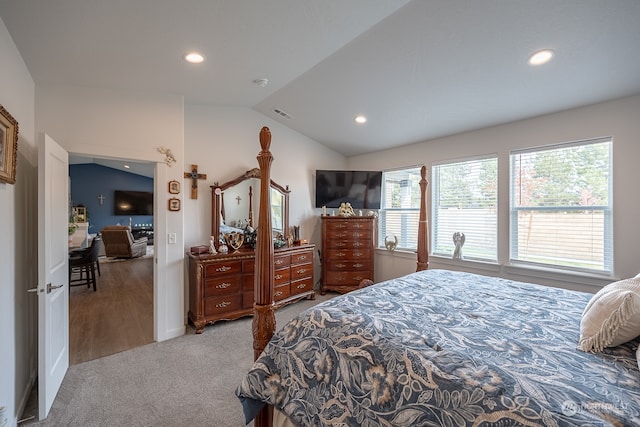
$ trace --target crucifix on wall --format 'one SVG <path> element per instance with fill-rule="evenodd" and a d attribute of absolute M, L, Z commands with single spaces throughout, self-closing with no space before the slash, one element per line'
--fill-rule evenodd
<path fill-rule="evenodd" d="M 184 175 L 185 178 L 189 178 L 192 180 L 191 187 L 191 199 L 197 199 L 198 181 L 200 179 L 204 179 L 208 178 L 206 174 L 199 174 L 197 165 L 191 165 L 191 172 L 185 172 Z"/>

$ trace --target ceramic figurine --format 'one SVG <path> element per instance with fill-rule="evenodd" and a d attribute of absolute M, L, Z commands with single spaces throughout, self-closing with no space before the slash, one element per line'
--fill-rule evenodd
<path fill-rule="evenodd" d="M 464 233 L 459 232 L 455 232 L 454 234 L 453 232 L 453 241 L 455 245 L 455 247 L 452 258 L 456 260 L 460 260 L 463 259 L 462 254 L 462 245 L 463 247 L 465 241 L 465 237 Z"/>

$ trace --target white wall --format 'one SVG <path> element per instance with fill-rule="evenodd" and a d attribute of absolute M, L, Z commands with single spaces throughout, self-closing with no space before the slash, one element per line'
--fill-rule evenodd
<path fill-rule="evenodd" d="M 37 154 L 34 127 L 34 83 L 2 20 L 0 18 L 0 56 L 2 63 L 0 70 L 0 102 L 18 122 L 19 130 L 17 165 L 17 179 L 14 185 L 0 183 L 0 280 L 0 406 L 4 406 L 9 427 L 16 425 L 18 416 L 26 403 L 32 382 L 36 374 L 37 340 L 34 334 L 37 294 L 27 294 L 26 290 L 37 285 Z"/>
<path fill-rule="evenodd" d="M 154 267 L 154 296 L 155 340 L 163 340 L 181 335 L 185 332 L 183 306 L 183 276 L 184 233 L 183 226 L 184 210 L 170 213 L 167 208 L 169 180 L 183 181 L 183 153 L 184 149 L 183 106 L 182 97 L 170 94 L 152 94 L 106 90 L 91 88 L 38 86 L 36 92 L 36 116 L 38 132 L 45 132 L 70 153 L 152 162 L 156 164 L 155 191 L 154 239 L 156 263 Z M 165 156 L 157 151 L 158 147 L 170 148 L 177 161 L 171 167 L 164 163 Z M 177 239 L 176 244 L 167 245 L 167 233 L 176 233 Z M 177 196 L 183 199 L 185 192 Z"/>
<path fill-rule="evenodd" d="M 498 215 L 499 227 L 499 267 L 485 270 L 485 274 L 591 291 L 617 278 L 630 277 L 640 272 L 640 264 L 636 248 L 640 235 L 637 219 L 640 208 L 640 193 L 635 186 L 640 180 L 640 170 L 637 160 L 640 156 L 640 95 L 630 97 L 466 133 L 432 140 L 395 149 L 349 158 L 349 168 L 390 169 L 424 163 L 430 171 L 432 162 L 496 153 L 499 161 L 498 196 L 500 203 Z M 510 150 L 593 138 L 613 136 L 613 165 L 614 277 L 603 280 L 578 276 L 564 277 L 539 273 L 535 276 L 529 276 L 530 272 L 505 267 L 508 263 L 508 159 Z M 377 280 L 383 280 L 415 270 L 415 256 L 408 256 L 398 253 L 392 255 L 380 250 L 377 257 Z M 430 268 L 448 268 L 470 270 L 478 270 L 479 265 L 465 262 L 453 264 L 448 260 L 431 257 Z"/>
<path fill-rule="evenodd" d="M 282 185 L 288 185 L 290 189 L 290 225 L 300 225 L 301 237 L 319 245 L 321 241 L 319 215 L 319 210 L 315 209 L 314 188 L 316 169 L 341 169 L 347 166 L 345 157 L 259 113 L 247 108 L 185 105 L 185 172 L 193 164 L 198 165 L 198 171 L 207 175 L 207 179 L 199 182 L 198 199 L 194 200 L 185 195 L 184 208 L 186 221 L 185 228 L 185 249 L 198 245 L 208 245 L 211 228 L 211 186 L 215 182 L 223 183 L 239 176 L 248 170 L 258 167 L 257 156 L 260 151 L 259 134 L 262 126 L 269 126 L 272 136 L 271 151 L 274 157 L 271 169 L 271 179 Z M 188 194 L 190 180 L 184 180 L 183 187 Z M 316 282 L 319 278 L 319 265 L 316 257 Z M 254 214 L 258 213 L 258 200 L 254 200 Z"/>

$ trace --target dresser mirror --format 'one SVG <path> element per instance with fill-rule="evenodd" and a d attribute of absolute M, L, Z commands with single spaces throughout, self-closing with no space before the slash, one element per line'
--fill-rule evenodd
<path fill-rule="evenodd" d="M 260 197 L 260 171 L 257 167 L 248 171 L 234 179 L 222 184 L 215 183 L 212 187 L 212 206 L 211 235 L 216 236 L 233 231 L 244 230 L 247 225 L 256 228 L 260 225 L 257 222 L 257 214 Z M 271 198 L 272 227 L 274 234 L 278 233 L 286 238 L 289 233 L 289 198 L 290 190 L 271 180 L 270 184 Z"/>

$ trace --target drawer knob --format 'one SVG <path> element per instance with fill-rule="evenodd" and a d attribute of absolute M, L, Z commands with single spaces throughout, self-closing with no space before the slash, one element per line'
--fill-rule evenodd
<path fill-rule="evenodd" d="M 284 263 L 284 261 L 282 260 L 276 260 L 275 263 L 276 265 L 280 265 Z"/>
<path fill-rule="evenodd" d="M 222 266 L 216 269 L 217 272 L 225 272 L 232 269 L 230 268 L 232 267 L 226 266 Z"/>
<path fill-rule="evenodd" d="M 216 308 L 224 308 L 232 304 L 230 303 L 232 302 L 225 301 L 216 305 Z"/>
<path fill-rule="evenodd" d="M 307 258 L 307 256 L 305 255 L 301 255 L 297 258 L 300 260 L 306 260 Z"/>
<path fill-rule="evenodd" d="M 341 264 L 336 264 L 336 267 L 339 268 L 345 268 L 346 266 L 346 264 L 345 264 L 339 263 Z"/>
<path fill-rule="evenodd" d="M 299 284 L 297 287 L 297 289 L 301 289 L 306 288 L 306 285 L 304 284 Z"/>
<path fill-rule="evenodd" d="M 216 286 L 216 288 L 221 289 L 225 289 L 233 285 L 230 283 L 221 283 Z"/>
<path fill-rule="evenodd" d="M 277 274 L 275 277 L 275 279 L 280 279 L 284 277 L 283 275 Z"/>
<path fill-rule="evenodd" d="M 341 253 L 337 253 L 336 256 L 339 257 L 345 257 L 346 255 L 345 253 L 339 252 Z"/>
<path fill-rule="evenodd" d="M 355 269 L 356 268 L 359 268 L 363 266 L 363 264 L 358 263 L 354 264 Z"/>
<path fill-rule="evenodd" d="M 299 269 L 298 268 L 297 273 L 302 274 L 306 272 L 308 270 L 305 268 L 301 269 Z"/>
<path fill-rule="evenodd" d="M 274 297 L 277 297 L 282 295 L 284 293 L 281 291 L 277 291 L 274 293 Z"/>

